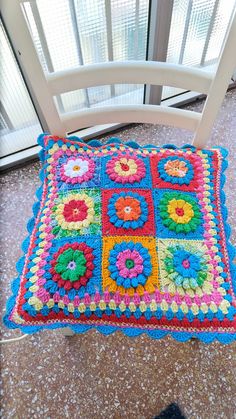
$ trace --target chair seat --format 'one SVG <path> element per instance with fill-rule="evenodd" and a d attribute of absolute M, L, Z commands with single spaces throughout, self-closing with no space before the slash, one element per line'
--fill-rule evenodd
<path fill-rule="evenodd" d="M 68 327 L 78 333 L 94 328 L 106 335 L 121 329 L 128 337 L 145 333 L 154 339 L 170 334 L 181 342 L 195 336 L 206 343 L 216 339 L 224 343 L 230 343 L 236 336 L 235 318 L 236 314 L 234 250 L 229 241 L 229 231 L 223 188 L 227 151 L 221 148 L 201 150 L 189 145 L 180 148 L 170 145 L 158 147 L 152 145 L 143 147 L 134 142 L 124 143 L 115 138 L 103 145 L 96 141 L 85 144 L 82 140 L 72 137 L 63 139 L 45 134 L 40 136 L 42 170 L 40 176 L 43 184 L 37 192 L 38 201 L 33 208 L 34 217 L 28 223 L 29 236 L 23 243 L 24 256 L 17 262 L 18 278 L 13 281 L 13 295 L 7 303 L 7 313 L 3 321 L 10 328 L 19 328 L 26 333 L 32 333 L 45 328 L 50 329 Z"/>

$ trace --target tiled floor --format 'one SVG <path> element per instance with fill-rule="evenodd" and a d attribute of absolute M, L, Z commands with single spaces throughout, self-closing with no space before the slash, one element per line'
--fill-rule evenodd
<path fill-rule="evenodd" d="M 236 368 L 236 344 L 223 346 L 217 342 L 208 346 L 196 341 L 178 343 L 169 338 L 156 342 L 145 336 L 131 339 L 119 333 L 106 337 L 94 331 L 69 338 L 65 338 L 57 332 L 46 331 L 27 338 L 19 342 L 2 347 L 2 417 L 18 419 L 48 418 L 52 419 L 67 418 L 73 419 L 102 418 L 115 418 L 142 419 L 151 418 L 170 403 L 174 401 L 178 403 L 187 418 L 212 419 L 232 419 L 236 417 L 236 386 L 235 382 Z M 31 215 L 31 207 L 34 201 L 34 193 L 39 184 L 38 177 L 39 163 L 35 162 L 20 169 L 14 170 L 2 176 L 1 219 L 1 228 L 4 238 L 1 244 L 2 268 L 2 308 L 10 292 L 10 281 L 15 275 L 15 261 L 21 256 L 20 243 L 26 234 L 25 227 L 26 221 Z M 223 145 L 229 148 L 229 167 L 227 171 L 226 193 L 229 211 L 229 221 L 232 227 L 232 242 L 236 244 L 236 207 L 235 200 L 236 180 L 235 176 L 236 162 L 236 90 L 228 92 L 208 145 Z M 142 125 L 136 125 L 115 134 L 124 140 L 134 138 L 141 143 L 174 143 L 178 145 L 191 141 L 188 134 L 172 128 Z M 18 331 L 8 331 L 3 327 L 3 337 L 8 338 L 21 335 Z M 190 107 L 198 110 L 203 106 L 200 102 Z"/>

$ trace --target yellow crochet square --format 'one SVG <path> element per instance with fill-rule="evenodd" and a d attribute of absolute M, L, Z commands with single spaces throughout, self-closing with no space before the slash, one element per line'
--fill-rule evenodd
<path fill-rule="evenodd" d="M 141 296 L 146 292 L 152 295 L 158 287 L 159 289 L 158 272 L 158 266 L 156 244 L 155 238 L 151 237 L 135 237 L 126 236 L 116 237 L 103 237 L 103 254 L 102 258 L 103 262 L 102 267 L 102 285 L 103 291 L 107 291 L 112 293 L 119 292 L 121 296 L 127 294 L 130 296 L 137 294 Z M 127 270 L 129 271 L 130 278 L 124 279 L 121 274 Z"/>

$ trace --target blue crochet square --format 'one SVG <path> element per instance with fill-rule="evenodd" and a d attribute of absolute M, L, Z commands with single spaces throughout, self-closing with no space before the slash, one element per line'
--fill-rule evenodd
<path fill-rule="evenodd" d="M 151 180 L 150 165 L 149 158 L 135 155 L 125 152 L 127 153 L 115 153 L 111 156 L 107 156 L 102 158 L 102 188 L 113 188 L 117 187 L 122 188 L 151 188 L 152 184 Z"/>

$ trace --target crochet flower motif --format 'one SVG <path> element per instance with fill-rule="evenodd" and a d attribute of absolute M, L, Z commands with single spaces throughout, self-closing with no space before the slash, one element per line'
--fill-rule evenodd
<path fill-rule="evenodd" d="M 195 231 L 201 222 L 201 213 L 197 204 L 193 197 L 189 195 L 184 194 L 180 192 L 168 192 L 163 195 L 160 201 L 159 206 L 160 216 L 164 225 L 170 230 L 174 231 L 177 233 L 184 233 L 186 234 L 190 232 Z"/>
<path fill-rule="evenodd" d="M 116 226 L 114 227 L 121 227 L 127 229 L 131 228 L 134 229 L 142 227 L 148 218 L 148 207 L 145 198 L 137 193 L 129 192 L 119 192 L 121 193 L 116 193 L 110 198 L 108 206 L 108 215 L 110 218 L 110 222 Z"/>
<path fill-rule="evenodd" d="M 169 182 L 173 184 L 186 184 L 188 185 L 193 178 L 194 174 L 192 164 L 186 159 L 175 156 L 171 156 L 160 160 L 158 164 L 158 171 L 160 176 L 163 181 Z"/>
<path fill-rule="evenodd" d="M 57 283 L 59 287 L 62 287 L 69 291 L 72 288 L 78 289 L 82 286 L 85 286 L 91 277 L 94 267 L 93 261 L 94 257 L 92 253 L 92 249 L 84 243 L 74 243 L 72 244 L 67 244 L 61 247 L 58 252 L 57 252 L 53 261 L 51 270 L 52 278 Z"/>
<path fill-rule="evenodd" d="M 163 280 L 166 285 L 169 285 L 169 292 L 179 291 L 181 287 L 184 290 L 195 290 L 200 287 L 201 288 L 207 279 L 208 275 L 207 261 L 203 249 L 192 246 L 189 244 L 186 246 L 176 244 L 172 246 L 167 247 L 163 261 L 164 271 L 162 272 L 163 276 Z"/>
<path fill-rule="evenodd" d="M 65 197 L 63 197 L 61 203 L 56 207 L 55 212 L 55 217 L 60 227 L 66 230 L 78 230 L 85 227 L 88 227 L 93 220 L 95 212 L 94 209 L 94 203 L 93 199 L 86 194 L 87 193 L 80 193 L 70 194 Z"/>
<path fill-rule="evenodd" d="M 112 180 L 116 182 L 124 184 L 129 183 L 139 182 L 143 178 L 145 177 L 146 171 L 144 162 L 140 159 L 135 156 L 128 155 L 124 156 L 120 155 L 111 158 L 108 162 L 106 168 L 106 172 L 110 178 Z"/>
<path fill-rule="evenodd" d="M 122 295 L 123 294 L 128 291 L 134 292 L 135 290 L 141 295 L 144 293 L 145 287 L 148 283 L 148 279 L 152 272 L 151 258 L 147 249 L 140 243 L 135 243 L 131 241 L 129 242 L 123 242 L 114 246 L 110 252 L 108 269 L 109 269 L 111 279 L 113 280 L 109 289 L 110 292 L 116 292 L 118 289 Z"/>
<path fill-rule="evenodd" d="M 94 172 L 95 168 L 95 164 L 93 160 L 88 158 L 83 157 L 75 158 L 77 157 L 72 157 L 67 160 L 67 162 L 62 165 L 60 173 L 61 175 L 61 179 L 67 183 L 72 183 L 72 184 L 85 182 L 91 179 L 92 179 Z"/>

